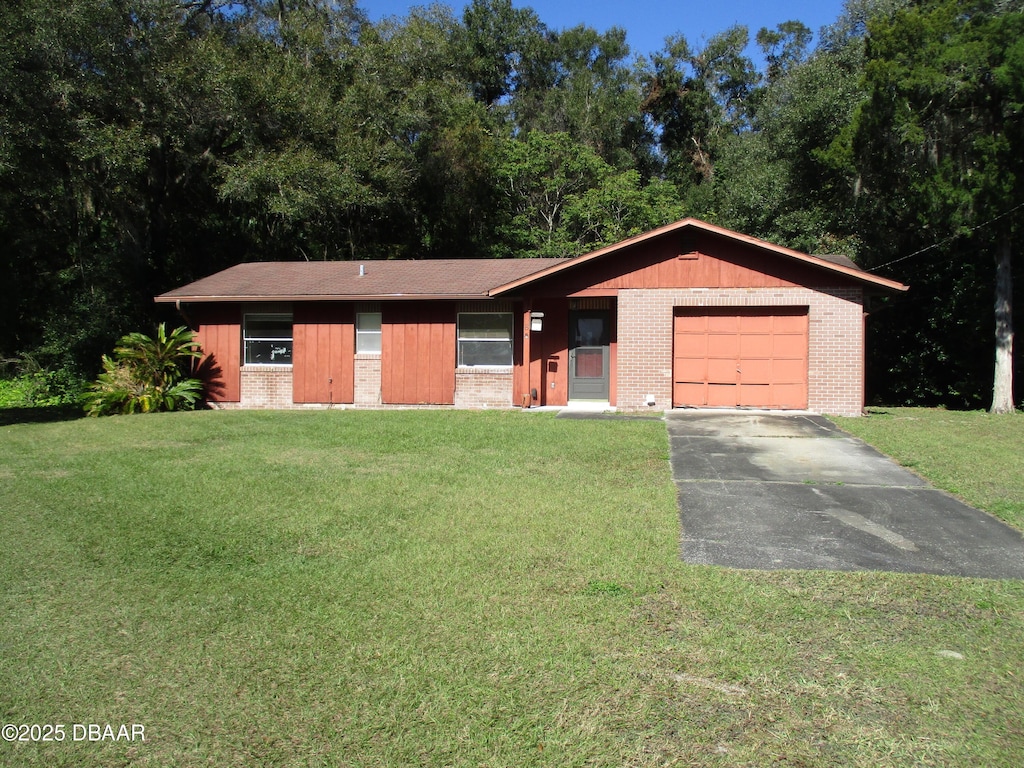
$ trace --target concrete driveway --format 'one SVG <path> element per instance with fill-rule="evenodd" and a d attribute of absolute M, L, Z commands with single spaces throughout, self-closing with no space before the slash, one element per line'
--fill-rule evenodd
<path fill-rule="evenodd" d="M 682 556 L 687 562 L 751 569 L 881 570 L 992 578 L 1024 578 L 1024 539 L 1018 531 L 942 492 L 819 416 L 737 412 L 673 411 L 666 414 L 674 479 L 678 488 L 682 527 Z"/>

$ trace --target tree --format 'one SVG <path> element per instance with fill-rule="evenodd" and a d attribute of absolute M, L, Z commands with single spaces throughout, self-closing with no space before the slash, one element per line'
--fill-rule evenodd
<path fill-rule="evenodd" d="M 766 50 L 771 74 L 756 96 L 751 131 L 737 134 L 724 145 L 719 163 L 720 177 L 715 184 L 715 209 L 724 217 L 724 224 L 812 253 L 838 253 L 858 257 L 859 222 L 855 221 L 850 168 L 846 155 L 835 150 L 863 98 L 861 49 L 856 43 L 819 49 L 804 57 L 802 40 L 807 28 L 798 22 L 786 22 L 766 40 L 765 29 L 758 35 L 763 44 L 782 45 L 783 51 L 772 54 Z"/>
<path fill-rule="evenodd" d="M 646 179 L 656 169 L 653 154 L 653 136 L 641 113 L 641 69 L 629 63 L 630 49 L 627 43 L 625 30 L 613 27 L 603 34 L 583 24 L 565 30 L 549 31 L 534 43 L 534 54 L 522 64 L 517 86 L 510 100 L 511 120 L 517 133 L 535 130 L 547 133 L 566 133 L 595 152 L 607 163 L 620 170 L 636 167 Z"/>
<path fill-rule="evenodd" d="M 463 70 L 477 100 L 491 110 L 502 106 L 517 88 L 524 62 L 535 59 L 539 50 L 544 44 L 546 27 L 531 8 L 515 9 L 509 0 L 473 0 L 464 9 L 457 42 L 461 49 L 460 54 Z"/>
<path fill-rule="evenodd" d="M 96 358 L 125 330 L 152 316 L 151 295 L 193 273 L 197 264 L 237 260 L 238 254 L 217 212 L 213 169 L 225 143 L 231 141 L 231 104 L 224 99 L 223 74 L 230 69 L 224 17 L 213 7 L 162 0 L 138 0 L 116 3 L 94 0 L 55 7 L 39 0 L 24 0 L 3 6 L 4 37 L 0 59 L 4 121 L 0 169 L 0 236 L 9 247 L 9 277 L 16 288 L 2 335 L 6 353 L 30 353 L 48 365 L 91 375 Z"/>
<path fill-rule="evenodd" d="M 499 186 L 510 216 L 501 233 L 508 244 L 510 255 L 533 256 L 559 256 L 574 255 L 579 252 L 564 236 L 562 220 L 567 204 L 576 197 L 600 185 L 612 170 L 600 157 L 565 133 L 550 134 L 532 130 L 521 139 L 506 141 L 504 157 L 497 169 Z"/>
<path fill-rule="evenodd" d="M 693 49 L 683 36 L 668 37 L 664 50 L 653 56 L 653 70 L 649 73 L 646 95 L 642 108 L 660 130 L 660 148 L 666 158 L 668 177 L 685 191 L 713 180 L 720 151 L 727 137 L 749 127 L 750 114 L 748 100 L 759 78 L 751 60 L 743 54 L 749 38 L 747 27 L 735 26 L 709 39 L 703 49 Z"/>
<path fill-rule="evenodd" d="M 764 27 L 757 32 L 756 41 L 763 53 L 768 67 L 767 78 L 770 83 L 776 81 L 804 61 L 812 36 L 811 30 L 799 21 L 791 20 L 779 24 L 774 31 Z"/>
<path fill-rule="evenodd" d="M 1012 251 L 1021 234 L 1012 213 L 1024 206 L 1024 26 L 1024 15 L 1018 11 L 1002 13 L 988 0 L 969 3 L 935 0 L 870 21 L 865 80 L 870 96 L 857 117 L 854 147 L 863 178 L 863 189 L 875 214 L 892 221 L 893 203 L 888 190 L 900 190 L 908 205 L 901 206 L 934 241 L 962 242 L 957 257 L 972 261 L 987 253 L 991 267 L 982 271 L 995 285 L 995 360 L 991 407 L 993 414 L 1013 411 Z M 905 228 L 913 223 L 905 218 L 898 224 Z M 941 268 L 957 269 L 952 261 Z"/>
<path fill-rule="evenodd" d="M 684 213 L 677 191 L 671 183 L 660 179 L 653 179 L 644 186 L 639 171 L 629 170 L 607 175 L 600 185 L 573 196 L 567 201 L 562 219 L 562 226 L 568 239 L 576 245 L 572 252 L 577 253 L 613 244 L 682 218 Z"/>

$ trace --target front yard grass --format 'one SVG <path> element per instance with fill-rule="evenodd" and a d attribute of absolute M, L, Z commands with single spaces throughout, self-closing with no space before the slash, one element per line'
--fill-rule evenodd
<path fill-rule="evenodd" d="M 545 414 L 333 411 L 306 413 L 191 413 L 0 426 L 0 623 L 0 719 L 7 724 L 67 724 L 64 743 L 0 742 L 0 764 L 16 766 L 686 766 L 1017 765 L 1023 751 L 1024 588 L 1021 583 L 876 573 L 748 572 L 689 566 L 678 561 L 679 529 L 664 424 L 647 420 L 557 420 Z M 71 724 L 144 724 L 145 742 L 73 742 Z"/>

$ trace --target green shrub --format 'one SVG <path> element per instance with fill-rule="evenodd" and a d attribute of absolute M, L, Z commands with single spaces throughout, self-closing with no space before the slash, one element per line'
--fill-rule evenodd
<path fill-rule="evenodd" d="M 183 325 L 166 334 L 164 324 L 159 324 L 155 339 L 137 332 L 123 336 L 114 351 L 114 358 L 104 355 L 102 359 L 104 371 L 88 389 L 83 401 L 86 411 L 93 416 L 193 409 L 202 395 L 202 381 L 186 377 L 186 364 L 202 355 L 191 331 Z"/>
<path fill-rule="evenodd" d="M 49 371 L 36 368 L 8 378 L 0 379 L 0 409 L 11 408 L 51 407 L 71 404 L 77 402 L 81 395 L 83 384 L 65 371 Z"/>

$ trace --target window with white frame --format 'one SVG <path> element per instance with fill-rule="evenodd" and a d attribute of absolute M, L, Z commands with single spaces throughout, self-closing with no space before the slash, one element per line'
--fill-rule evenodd
<path fill-rule="evenodd" d="M 512 337 L 513 317 L 512 313 L 499 312 L 489 313 L 466 312 L 458 314 L 458 365 L 462 367 L 483 366 L 511 366 L 513 362 L 513 350 Z"/>
<path fill-rule="evenodd" d="M 380 353 L 382 348 L 381 312 L 361 312 L 356 314 L 356 353 Z"/>
<path fill-rule="evenodd" d="M 291 314 L 277 313 L 269 314 L 246 314 L 244 320 L 244 364 L 292 365 L 293 332 L 292 328 L 293 320 Z"/>

